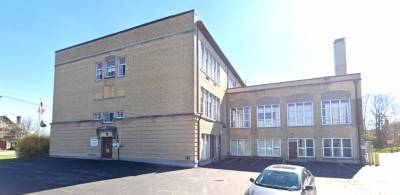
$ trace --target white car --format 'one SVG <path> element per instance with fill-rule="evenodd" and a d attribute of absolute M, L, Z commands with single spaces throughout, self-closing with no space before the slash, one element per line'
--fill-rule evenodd
<path fill-rule="evenodd" d="M 312 175 L 310 171 L 303 167 L 291 165 L 278 164 L 276 165 L 271 165 L 264 169 L 256 179 L 250 178 L 252 184 L 249 188 L 245 193 L 245 195 L 316 195 L 316 189 L 314 176 Z"/>

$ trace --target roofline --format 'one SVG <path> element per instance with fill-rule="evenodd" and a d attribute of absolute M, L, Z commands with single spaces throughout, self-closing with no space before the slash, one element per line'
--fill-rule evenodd
<path fill-rule="evenodd" d="M 175 17 L 183 15 L 191 12 L 195 12 L 195 10 L 193 9 L 187 11 L 172 15 L 162 18 L 145 23 L 140 25 L 136 26 L 120 31 L 110 34 L 97 38 L 81 43 L 74 45 L 61 49 L 55 51 L 55 53 L 56 53 L 70 49 L 76 47 L 90 43 L 103 39 L 109 37 L 126 32 L 132 30 L 149 25 L 155 23 L 165 20 Z"/>
<path fill-rule="evenodd" d="M 312 78 L 308 79 L 304 79 L 288 81 L 272 83 L 255 85 L 252 85 L 244 87 L 231 88 L 227 90 L 227 93 L 237 93 L 246 92 L 257 91 L 273 89 L 279 88 L 294 87 L 305 85 L 313 85 L 325 83 L 336 82 L 346 81 L 353 80 L 361 80 L 361 74 L 359 73 L 352 73 L 354 74 L 350 74 L 335 76 L 329 76 Z"/>
<path fill-rule="evenodd" d="M 199 21 L 196 21 L 196 25 L 201 31 L 205 37 L 214 48 L 218 54 L 219 54 L 222 59 L 232 71 L 232 72 L 237 78 L 238 79 L 242 86 L 246 86 L 246 85 L 243 81 L 240 76 L 236 71 L 233 66 L 223 52 L 207 29 L 204 24 L 201 20 L 197 20 Z"/>
<path fill-rule="evenodd" d="M 13 121 L 9 119 L 6 115 L 2 115 L 1 117 L 0 115 L 0 118 L 4 118 L 10 122 L 11 123 L 13 123 Z"/>

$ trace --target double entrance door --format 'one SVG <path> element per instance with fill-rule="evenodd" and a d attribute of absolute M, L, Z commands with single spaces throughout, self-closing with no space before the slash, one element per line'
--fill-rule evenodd
<path fill-rule="evenodd" d="M 201 160 L 209 160 L 216 161 L 220 160 L 221 147 L 220 146 L 221 137 L 217 135 L 203 134 L 202 135 L 202 147 Z"/>

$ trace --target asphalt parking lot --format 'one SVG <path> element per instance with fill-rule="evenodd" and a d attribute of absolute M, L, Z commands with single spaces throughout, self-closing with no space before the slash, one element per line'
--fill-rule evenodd
<path fill-rule="evenodd" d="M 242 194 L 250 184 L 248 178 L 257 176 L 259 171 L 270 164 L 281 163 L 280 161 L 254 160 L 244 159 L 227 159 L 215 164 L 205 167 L 189 169 L 175 167 L 119 161 L 105 161 L 70 159 L 49 158 L 47 159 L 31 159 L 0 162 L 0 194 L 133 194 Z M 382 165 L 378 167 L 362 166 L 347 164 L 315 163 L 299 164 L 307 166 L 317 178 L 316 181 L 318 194 L 397 194 L 396 186 L 400 181 L 398 176 L 399 170 L 395 168 L 400 161 L 400 153 L 381 155 Z"/>

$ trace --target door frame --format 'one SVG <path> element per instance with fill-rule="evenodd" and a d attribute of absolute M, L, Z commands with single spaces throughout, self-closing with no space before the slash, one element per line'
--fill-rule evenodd
<path fill-rule="evenodd" d="M 100 138 L 101 140 L 100 139 L 101 145 L 101 151 L 100 151 L 101 153 L 100 154 L 101 158 L 110 159 L 114 158 L 113 157 L 113 148 L 112 143 L 113 145 L 113 138 L 111 137 L 102 137 Z M 105 141 L 103 140 L 107 140 L 105 139 L 110 140 L 110 146 L 111 152 L 109 157 L 104 155 L 106 153 L 104 152 L 106 148 L 105 149 L 106 145 L 105 147 Z"/>

